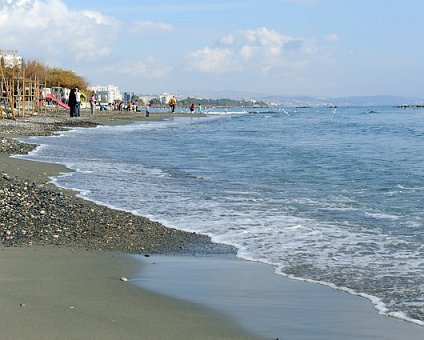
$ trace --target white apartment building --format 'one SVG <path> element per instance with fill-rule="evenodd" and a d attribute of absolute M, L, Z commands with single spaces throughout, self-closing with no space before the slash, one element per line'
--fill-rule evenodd
<path fill-rule="evenodd" d="M 89 88 L 90 91 L 95 92 L 96 101 L 99 103 L 104 104 L 111 104 L 116 101 L 122 101 L 123 99 L 122 93 L 119 90 L 117 86 L 111 85 L 107 85 L 109 86 L 94 86 Z"/>
<path fill-rule="evenodd" d="M 23 58 L 22 57 L 18 55 L 18 51 L 16 50 L 1 50 L 0 48 L 0 59 L 1 59 L 3 63 L 2 65 L 6 67 L 10 67 L 21 66 L 23 62 Z"/>
<path fill-rule="evenodd" d="M 172 94 L 166 93 L 162 93 L 159 97 L 159 98 L 161 102 L 161 103 L 166 104 L 170 101 L 169 100 L 174 96 Z"/>
<path fill-rule="evenodd" d="M 157 98 L 157 96 L 151 95 L 143 95 L 139 96 L 139 99 L 143 101 L 143 103 L 148 104 L 150 101 L 151 100 L 155 98 Z"/>

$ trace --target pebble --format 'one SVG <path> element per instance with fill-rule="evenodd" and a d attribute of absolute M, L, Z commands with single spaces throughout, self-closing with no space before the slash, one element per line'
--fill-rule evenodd
<path fill-rule="evenodd" d="M 22 178 L 0 171 L 0 246 L 45 245 L 80 247 L 93 250 L 98 249 L 117 251 L 127 253 L 205 254 L 235 253 L 234 248 L 212 243 L 209 237 L 165 227 L 144 217 L 98 205 L 92 202 L 86 201 L 72 193 L 62 191 L 52 184 L 39 184 L 28 178 Z M 2 119 L 0 129 L 0 155 L 25 154 L 33 150 L 37 145 L 19 142 L 11 137 L 18 136 L 49 135 L 75 127 L 93 127 L 100 124 L 83 120 L 71 120 L 63 116 L 40 116 L 16 120 L 16 122 Z"/>

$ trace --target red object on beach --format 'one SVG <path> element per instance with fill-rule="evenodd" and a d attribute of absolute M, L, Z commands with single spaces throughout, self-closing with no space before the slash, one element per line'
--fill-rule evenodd
<path fill-rule="evenodd" d="M 45 97 L 46 99 L 50 99 L 55 102 L 62 107 L 68 110 L 70 110 L 69 106 L 63 103 L 56 97 L 50 94 L 46 94 Z"/>

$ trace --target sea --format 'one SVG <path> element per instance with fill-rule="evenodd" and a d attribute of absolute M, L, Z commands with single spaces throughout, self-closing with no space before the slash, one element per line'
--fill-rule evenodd
<path fill-rule="evenodd" d="M 135 121 L 125 125 L 78 128 L 51 137 L 33 137 L 24 140 L 41 146 L 23 158 L 65 165 L 75 171 L 52 179 L 58 186 L 78 190 L 83 198 L 149 218 L 174 228 L 209 235 L 214 242 L 236 246 L 239 258 L 273 265 L 276 274 L 325 285 L 369 299 L 381 313 L 424 326 L 424 108 L 368 107 L 306 108 L 275 107 L 263 109 L 240 108 L 226 109 L 210 109 L 205 116 L 173 117 L 160 121 Z"/>

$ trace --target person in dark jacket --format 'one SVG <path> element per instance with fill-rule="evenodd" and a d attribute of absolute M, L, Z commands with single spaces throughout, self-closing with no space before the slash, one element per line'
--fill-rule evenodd
<path fill-rule="evenodd" d="M 74 117 L 76 116 L 76 112 L 75 111 L 77 102 L 76 99 L 76 93 L 74 88 L 72 88 L 69 95 L 68 105 L 70 108 L 70 117 Z"/>

